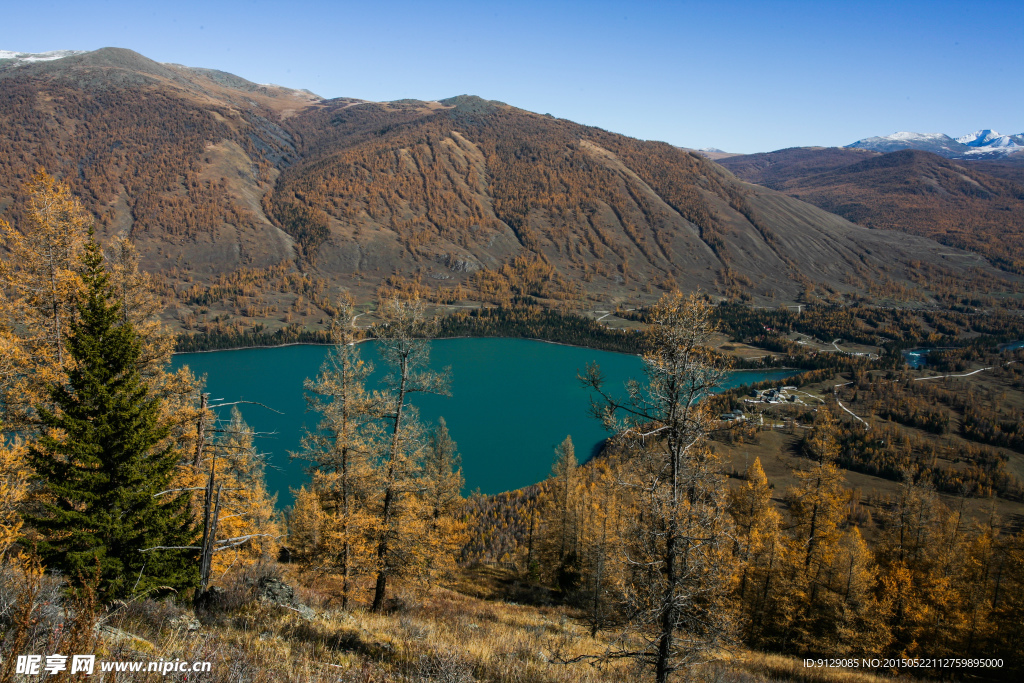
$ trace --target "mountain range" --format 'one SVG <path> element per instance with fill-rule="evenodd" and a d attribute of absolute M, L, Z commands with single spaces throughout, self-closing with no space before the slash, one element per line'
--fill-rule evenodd
<path fill-rule="evenodd" d="M 225 72 L 155 62 L 129 50 L 106 48 L 90 52 L 48 53 L 49 58 L 20 54 L 0 60 L 0 214 L 18 224 L 25 204 L 21 185 L 40 166 L 64 179 L 96 217 L 102 237 L 125 232 L 137 243 L 145 268 L 159 277 L 167 292 L 199 309 L 208 308 L 209 297 L 183 295 L 245 272 L 295 272 L 288 296 L 301 301 L 312 278 L 332 293 L 345 289 L 363 295 L 412 282 L 429 289 L 463 287 L 479 300 L 523 293 L 551 300 L 610 302 L 651 298 L 675 286 L 772 305 L 816 298 L 926 299 L 935 292 L 936 273 L 961 284 L 977 276 L 1016 287 L 1021 279 L 996 262 L 906 231 L 868 229 L 792 195 L 792 189 L 751 184 L 702 155 L 657 142 L 643 141 L 472 96 L 426 101 L 373 102 L 351 98 L 325 99 L 307 91 L 254 83 Z M 843 149 L 837 154 L 867 160 L 872 153 Z"/>
<path fill-rule="evenodd" d="M 931 152 L 950 159 L 993 159 L 1004 158 L 1024 151 L 1024 133 L 1012 135 L 1002 135 L 994 131 L 986 129 L 955 138 L 939 133 L 927 133 L 899 132 L 886 136 L 879 136 L 862 139 L 846 146 L 848 148 L 863 149 L 884 152 L 912 149 Z"/>

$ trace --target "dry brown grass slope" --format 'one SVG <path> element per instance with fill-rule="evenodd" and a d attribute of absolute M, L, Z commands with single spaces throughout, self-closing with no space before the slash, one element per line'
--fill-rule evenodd
<path fill-rule="evenodd" d="M 27 581 L 9 566 L 0 568 L 0 598 L 11 617 L 11 634 L 22 635 L 20 653 L 95 653 L 97 660 L 148 663 L 160 661 L 211 662 L 209 674 L 137 672 L 115 674 L 120 683 L 197 680 L 230 683 L 590 683 L 654 680 L 626 659 L 603 664 L 563 662 L 582 654 L 600 654 L 615 635 L 601 632 L 595 639 L 573 610 L 557 605 L 532 605 L 509 602 L 503 591 L 516 580 L 508 572 L 486 569 L 468 570 L 449 587 L 403 586 L 387 614 L 373 614 L 361 607 L 345 612 L 331 602 L 330 576 L 308 581 L 306 586 L 287 566 L 270 565 L 220 578 L 226 589 L 217 606 L 196 611 L 171 601 L 140 600 L 112 605 L 92 618 L 64 610 L 57 582 L 49 577 Z M 677 673 L 672 680 L 714 683 L 767 683 L 774 680 L 807 683 L 879 683 L 886 679 L 861 670 L 805 668 L 800 660 L 739 649 L 719 653 L 721 660 Z M 254 581 L 261 575 L 282 575 L 296 587 L 296 605 L 278 604 L 257 597 Z M 114 676 L 101 674 L 98 666 L 90 680 L 113 681 Z M 34 597 L 26 592 L 26 583 L 36 583 Z M 3 651 L 4 663 L 13 653 Z M 14 676 L 16 682 L 34 677 Z M 33 610 L 25 610 L 31 596 Z"/>

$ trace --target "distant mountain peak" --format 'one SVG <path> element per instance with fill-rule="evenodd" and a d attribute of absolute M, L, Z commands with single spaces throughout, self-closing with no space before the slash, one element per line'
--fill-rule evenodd
<path fill-rule="evenodd" d="M 1005 137 L 990 129 L 984 129 L 956 138 L 957 142 L 970 146 L 977 147 L 989 144 L 994 140 L 1001 137 Z"/>
<path fill-rule="evenodd" d="M 950 159 L 987 158 L 1002 157 L 1024 150 L 1024 135 L 1002 135 L 990 129 L 983 129 L 956 138 L 940 133 L 921 133 L 901 131 L 889 135 L 872 137 L 856 141 L 846 147 L 871 150 L 885 153 L 906 149 L 913 149 L 931 152 Z"/>
<path fill-rule="evenodd" d="M 941 140 L 950 139 L 950 137 L 944 134 L 938 133 L 920 133 L 905 131 L 900 131 L 887 136 L 883 136 L 882 139 L 893 140 Z"/>
<path fill-rule="evenodd" d="M 452 107 L 457 111 L 469 114 L 486 114 L 508 105 L 504 102 L 489 100 L 473 95 L 464 94 L 444 99 L 438 101 L 441 105 Z"/>

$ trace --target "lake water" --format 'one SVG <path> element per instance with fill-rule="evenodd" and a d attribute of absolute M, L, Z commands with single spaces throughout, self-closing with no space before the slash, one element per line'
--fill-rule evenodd
<path fill-rule="evenodd" d="M 575 377 L 590 362 L 598 361 L 607 380 L 607 387 L 621 394 L 627 378 L 643 379 L 641 359 L 636 356 L 520 339 L 474 338 L 432 341 L 431 364 L 435 369 L 452 366 L 451 397 L 413 395 L 412 400 L 424 421 L 433 423 L 443 415 L 461 454 L 467 492 L 477 488 L 489 495 L 542 481 L 550 472 L 556 446 L 568 435 L 572 436 L 580 462 L 590 457 L 607 435 L 600 423 L 588 415 L 589 395 Z M 278 348 L 262 348 L 175 355 L 173 366 L 189 365 L 197 375 L 207 375 L 207 387 L 212 399 L 257 401 L 282 412 L 283 416 L 253 405 L 240 406 L 247 422 L 258 432 L 275 432 L 275 436 L 259 438 L 256 445 L 268 455 L 267 483 L 270 490 L 279 492 L 279 505 L 291 503 L 290 491 L 307 481 L 302 462 L 289 459 L 289 452 L 298 450 L 304 427 L 313 428 L 320 417 L 306 411 L 302 381 L 315 376 L 329 348 L 324 346 L 298 345 Z M 791 376 L 795 371 L 738 371 L 729 376 L 728 387 Z M 376 343 L 360 344 L 362 357 L 377 367 L 367 386 L 374 389 L 385 372 L 377 356 Z"/>
<path fill-rule="evenodd" d="M 913 349 L 902 351 L 902 354 L 908 366 L 913 369 L 918 369 L 927 365 L 927 358 L 932 349 Z"/>

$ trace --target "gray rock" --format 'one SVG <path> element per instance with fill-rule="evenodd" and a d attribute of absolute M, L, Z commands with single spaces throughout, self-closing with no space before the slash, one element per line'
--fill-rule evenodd
<path fill-rule="evenodd" d="M 137 651 L 153 652 L 157 649 L 152 642 L 121 629 L 105 625 L 96 624 L 93 629 L 104 641 L 112 645 L 125 646 Z"/>
<path fill-rule="evenodd" d="M 317 616 L 317 612 L 308 606 L 303 604 L 298 604 L 295 608 L 302 618 L 308 621 L 313 621 Z"/>
<path fill-rule="evenodd" d="M 267 577 L 260 579 L 257 588 L 257 594 L 260 598 L 268 600 L 277 604 L 286 605 L 291 605 L 294 600 L 294 589 L 290 586 L 279 579 Z"/>

